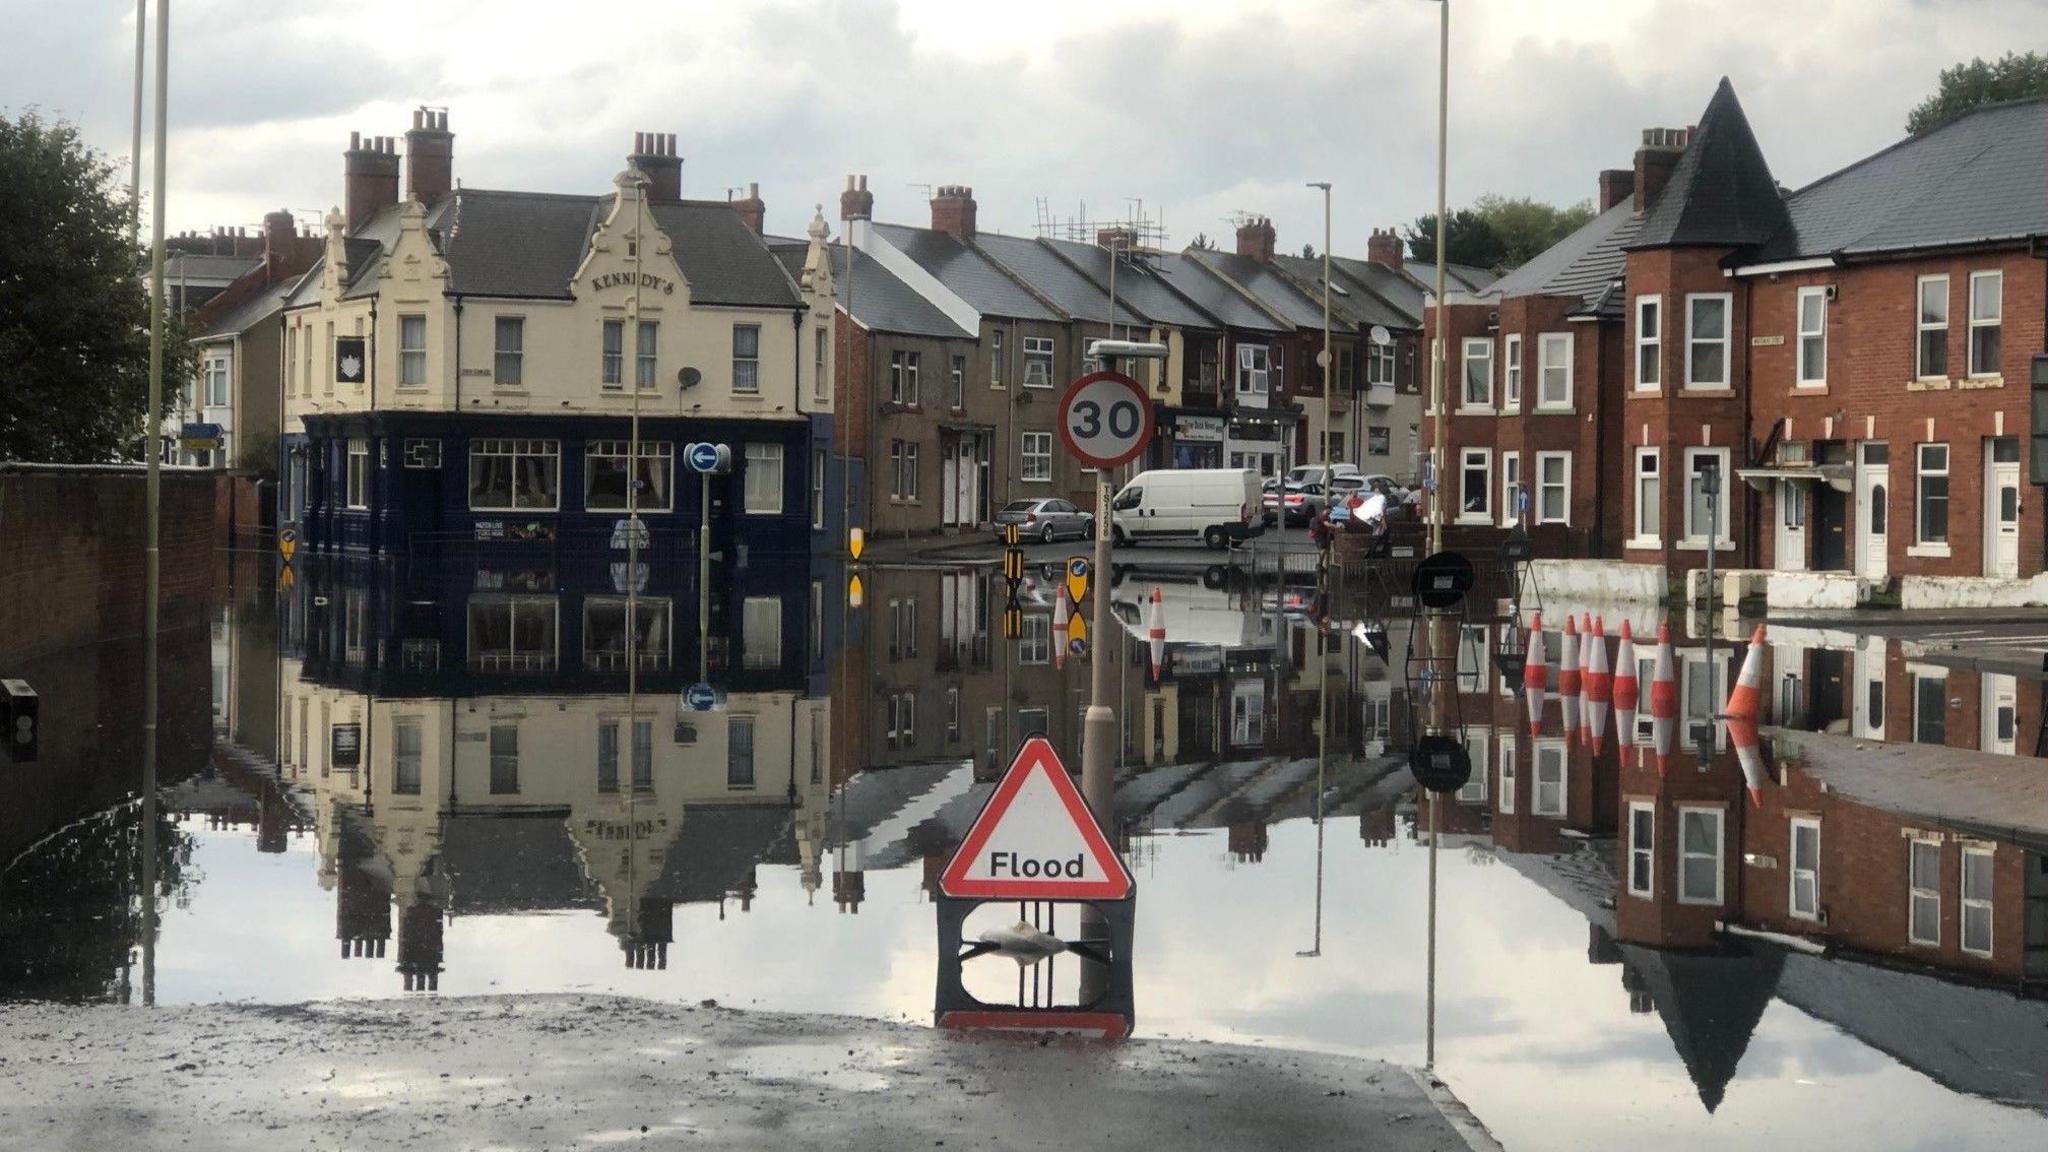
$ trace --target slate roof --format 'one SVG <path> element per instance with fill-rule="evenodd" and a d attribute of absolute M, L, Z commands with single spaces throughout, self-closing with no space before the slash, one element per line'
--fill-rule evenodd
<path fill-rule="evenodd" d="M 975 340 L 977 335 L 966 331 L 922 295 L 916 292 L 866 252 L 855 249 L 852 316 L 863 326 L 874 331 L 947 339 Z M 771 248 L 792 279 L 800 275 L 808 250 L 808 241 L 770 241 Z M 848 301 L 845 247 L 838 245 L 828 245 L 839 309 L 846 310 Z"/>
<path fill-rule="evenodd" d="M 1673 1045 L 1709 1114 L 1716 1110 L 1735 1074 L 1753 1033 L 1775 993 L 1783 961 L 1783 952 L 1765 947 L 1755 952 L 1705 953 L 1661 950 L 1624 942 L 1618 946 L 1628 967 L 1640 975 Z"/>
<path fill-rule="evenodd" d="M 1337 265 L 1336 257 L 1331 258 L 1332 281 L 1331 304 L 1333 322 L 1361 328 L 1382 325 L 1392 328 L 1412 327 L 1415 321 L 1374 294 L 1360 291 Z M 1323 263 L 1321 258 L 1310 258 L 1293 255 L 1275 255 L 1275 263 L 1293 278 L 1318 314 L 1316 324 L 1320 322 Z"/>
<path fill-rule="evenodd" d="M 765 861 L 789 828 L 793 810 L 786 804 L 757 803 L 737 805 L 687 804 L 676 837 L 666 849 L 662 873 L 646 895 L 679 902 L 715 902 L 738 889 L 751 878 L 754 867 Z"/>
<path fill-rule="evenodd" d="M 181 277 L 188 282 L 230 283 L 260 265 L 262 261 L 256 258 L 206 254 L 184 253 L 172 251 L 165 255 L 165 281 L 168 286 L 176 285 Z M 150 266 L 146 261 L 141 265 L 140 274 L 146 278 L 150 275 Z"/>
<path fill-rule="evenodd" d="M 1633 249 L 1690 246 L 1737 247 L 1761 243 L 1785 227 L 1789 220 L 1782 192 L 1772 175 L 1729 81 L 1723 77 L 1662 191 L 1645 211 L 1642 226 L 1630 244 Z"/>
<path fill-rule="evenodd" d="M 1500 277 L 1489 269 L 1451 261 L 1446 263 L 1447 290 L 1478 292 L 1488 287 Z M 1425 291 L 1434 291 L 1435 277 L 1435 265 L 1433 261 L 1419 261 L 1409 260 L 1404 262 L 1404 271 L 1418 281 Z"/>
<path fill-rule="evenodd" d="M 1199 259 L 1197 253 L 1189 251 L 1177 253 L 1162 253 L 1156 260 L 1155 269 L 1163 283 L 1193 302 L 1197 307 L 1228 327 L 1263 332 L 1282 332 L 1290 329 L 1255 305 Z"/>
<path fill-rule="evenodd" d="M 1790 221 L 1746 260 L 1754 262 L 1873 253 L 2012 240 L 2048 232 L 2048 97 L 1979 108 L 1894 145 L 1798 190 L 1786 203 Z"/>
<path fill-rule="evenodd" d="M 1627 249 L 1647 217 L 1634 215 L 1630 202 L 1624 200 L 1490 286 L 1486 292 L 1501 299 L 1533 295 L 1581 297 L 1581 308 L 1590 314 L 1619 315 L 1622 306 L 1618 296 L 1608 290 L 1625 275 Z"/>
<path fill-rule="evenodd" d="M 1198 260 L 1241 287 L 1268 311 L 1285 319 L 1290 326 L 1300 328 L 1320 328 L 1322 321 L 1320 299 L 1312 302 L 1290 282 L 1267 265 L 1253 258 L 1223 251 L 1196 251 L 1191 254 Z"/>
<path fill-rule="evenodd" d="M 296 283 L 296 278 L 284 278 L 263 287 L 244 300 L 215 317 L 198 339 L 226 339 L 243 333 L 279 311 Z"/>
<path fill-rule="evenodd" d="M 1108 322 L 1110 302 L 1106 288 L 1107 252 L 1085 244 L 1075 244 L 1071 247 L 1094 250 L 1102 254 L 1105 280 L 1100 282 L 1085 274 L 1045 241 L 982 232 L 975 237 L 975 246 L 1069 315 L 1082 320 Z M 1116 325 L 1144 325 L 1148 319 L 1129 308 L 1126 282 L 1119 269 Z"/>
<path fill-rule="evenodd" d="M 443 822 L 440 856 L 450 879 L 451 911 L 457 914 L 494 914 L 550 909 L 603 907 L 595 885 L 586 876 L 579 851 L 560 813 L 546 814 L 453 815 Z"/>
<path fill-rule="evenodd" d="M 693 304 L 778 308 L 799 308 L 803 301 L 793 280 L 769 253 L 761 237 L 751 230 L 727 201 L 682 201 L 649 205 L 650 215 L 671 239 L 674 258 L 690 285 Z M 592 227 L 610 199 L 606 197 L 593 212 Z"/>
<path fill-rule="evenodd" d="M 1425 291 L 1401 271 L 1367 260 L 1350 257 L 1334 256 L 1331 261 L 1340 281 L 1347 280 L 1375 295 L 1394 309 L 1396 313 L 1405 317 L 1404 327 L 1421 328 Z"/>
<path fill-rule="evenodd" d="M 979 313 L 1015 319 L 1061 321 L 1065 318 L 1027 291 L 986 256 L 942 231 L 899 225 L 875 223 L 870 225 L 875 235 L 897 249 Z"/>

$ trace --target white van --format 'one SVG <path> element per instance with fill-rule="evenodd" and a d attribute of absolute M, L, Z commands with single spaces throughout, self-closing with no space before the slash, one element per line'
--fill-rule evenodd
<path fill-rule="evenodd" d="M 1214 550 L 1262 533 L 1260 477 L 1254 471 L 1223 469 L 1165 469 L 1141 472 L 1124 485 L 1111 502 L 1114 541 L 1122 545 L 1143 540 L 1200 541 Z"/>

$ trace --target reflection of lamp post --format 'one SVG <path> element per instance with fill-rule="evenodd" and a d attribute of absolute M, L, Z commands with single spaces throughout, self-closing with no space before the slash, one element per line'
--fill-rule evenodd
<path fill-rule="evenodd" d="M 1430 473 L 1436 485 L 1431 500 L 1430 549 L 1432 553 L 1441 550 L 1444 519 L 1446 444 L 1446 383 L 1447 367 L 1445 333 L 1446 258 L 1447 216 L 1446 210 L 1449 0 L 1436 0 L 1441 4 L 1440 29 L 1439 111 L 1435 290 L 1436 324 L 1433 343 L 1432 409 L 1435 415 Z M 1433 1065 L 1433 1031 L 1430 1046 Z"/>
<path fill-rule="evenodd" d="M 1322 288 L 1322 344 L 1317 358 L 1321 377 L 1321 428 L 1319 448 L 1320 462 L 1324 466 L 1323 485 L 1326 503 L 1330 494 L 1331 469 L 1330 444 L 1330 397 L 1334 356 L 1330 345 L 1331 325 L 1330 245 L 1331 241 L 1331 185 L 1329 181 L 1311 182 L 1306 186 L 1321 189 L 1323 196 L 1325 224 L 1325 243 L 1323 247 Z"/>

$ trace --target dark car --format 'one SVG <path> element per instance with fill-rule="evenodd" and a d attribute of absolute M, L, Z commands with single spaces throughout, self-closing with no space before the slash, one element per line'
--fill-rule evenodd
<path fill-rule="evenodd" d="M 1094 516 L 1061 498 L 1035 498 L 1013 501 L 1003 507 L 994 517 L 996 536 L 1001 539 L 1007 526 L 1017 524 L 1024 539 L 1052 543 L 1062 538 L 1087 539 L 1094 534 Z"/>

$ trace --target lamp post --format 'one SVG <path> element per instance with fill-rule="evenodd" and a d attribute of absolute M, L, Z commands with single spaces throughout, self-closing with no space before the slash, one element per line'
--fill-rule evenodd
<path fill-rule="evenodd" d="M 1330 457 L 1330 395 L 1333 384 L 1331 370 L 1334 360 L 1330 344 L 1331 336 L 1331 183 L 1327 181 L 1309 182 L 1308 187 L 1320 189 L 1323 197 L 1325 226 L 1325 243 L 1323 247 L 1322 288 L 1322 344 L 1317 358 L 1321 374 L 1321 418 L 1320 457 L 1324 468 L 1323 485 L 1326 502 L 1329 496 L 1332 461 Z"/>
<path fill-rule="evenodd" d="M 1431 471 L 1435 489 L 1431 498 L 1430 552 L 1441 551 L 1446 489 L 1446 382 L 1447 370 L 1444 305 L 1446 290 L 1446 246 L 1448 61 L 1450 0 L 1438 0 L 1440 11 L 1439 119 L 1437 171 L 1435 299 L 1436 323 L 1432 348 L 1433 370 L 1431 407 L 1434 414 Z"/>
<path fill-rule="evenodd" d="M 148 397 L 145 422 L 146 530 L 144 593 L 143 762 L 142 782 L 144 954 L 144 1003 L 155 1004 L 156 864 L 159 614 L 160 574 L 160 457 L 162 453 L 161 407 L 166 316 L 164 291 L 166 158 L 167 154 L 167 91 L 169 0 L 158 0 L 155 31 L 156 53 L 152 203 L 151 311 Z"/>

